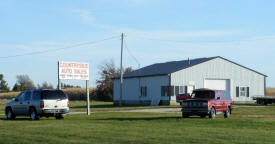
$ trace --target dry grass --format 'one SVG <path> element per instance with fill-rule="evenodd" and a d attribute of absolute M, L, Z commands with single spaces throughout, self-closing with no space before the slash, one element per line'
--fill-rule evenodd
<path fill-rule="evenodd" d="M 7 93 L 0 93 L 0 99 L 12 99 L 12 98 L 17 96 L 20 92 L 9 92 Z"/>
<path fill-rule="evenodd" d="M 266 95 L 269 96 L 275 96 L 275 88 L 266 88 Z"/>
<path fill-rule="evenodd" d="M 66 88 L 68 89 L 63 89 L 63 90 L 67 95 L 70 101 L 71 100 L 86 100 L 86 89 L 84 88 Z M 95 99 L 95 93 L 96 89 L 94 88 L 90 88 L 89 91 L 90 99 Z"/>
<path fill-rule="evenodd" d="M 66 88 L 68 89 L 63 89 L 63 90 L 67 95 L 70 101 L 71 100 L 86 100 L 86 89 L 84 88 Z M 9 92 L 7 93 L 0 93 L 0 99 L 12 99 L 12 98 L 17 96 L 20 92 Z M 91 88 L 89 89 L 90 99 L 95 99 L 95 93 L 96 89 L 95 88 Z"/>

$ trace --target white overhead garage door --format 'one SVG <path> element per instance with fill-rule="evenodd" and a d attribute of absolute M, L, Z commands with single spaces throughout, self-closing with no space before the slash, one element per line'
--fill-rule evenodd
<path fill-rule="evenodd" d="M 227 79 L 205 79 L 204 83 L 204 87 L 209 89 L 218 90 L 225 90 L 229 92 L 230 92 L 230 81 Z"/>

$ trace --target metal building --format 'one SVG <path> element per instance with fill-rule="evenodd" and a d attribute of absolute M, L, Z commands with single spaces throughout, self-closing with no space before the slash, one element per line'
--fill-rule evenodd
<path fill-rule="evenodd" d="M 266 78 L 267 76 L 254 70 L 248 68 L 224 58 L 217 56 L 219 57 L 202 58 L 180 61 L 175 61 L 163 63 L 159 63 L 147 66 L 129 73 L 124 74 L 122 97 L 122 104 L 133 105 L 165 105 L 173 103 L 176 101 L 176 95 L 180 93 L 192 93 L 192 89 L 205 88 L 230 91 L 229 92 L 233 101 L 252 101 L 253 96 L 265 96 Z M 119 77 L 113 78 L 114 89 L 113 94 L 114 104 L 118 104 L 120 99 L 120 82 Z"/>

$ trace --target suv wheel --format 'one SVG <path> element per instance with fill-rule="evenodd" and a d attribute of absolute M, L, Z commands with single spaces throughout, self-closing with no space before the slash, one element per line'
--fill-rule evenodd
<path fill-rule="evenodd" d="M 58 114 L 60 115 L 55 116 L 57 120 L 58 119 L 64 119 L 64 116 L 62 114 Z"/>
<path fill-rule="evenodd" d="M 35 109 L 33 108 L 31 108 L 30 111 L 30 120 L 39 120 L 39 118 Z"/>
<path fill-rule="evenodd" d="M 230 116 L 230 109 L 229 106 L 224 114 L 224 118 L 229 118 Z"/>
<path fill-rule="evenodd" d="M 209 117 L 210 119 L 214 119 L 216 117 L 216 113 L 215 108 L 212 107 L 210 111 Z"/>
<path fill-rule="evenodd" d="M 16 117 L 14 113 L 13 113 L 11 108 L 7 108 L 6 113 L 7 119 L 10 120 L 15 119 L 15 117 Z"/>

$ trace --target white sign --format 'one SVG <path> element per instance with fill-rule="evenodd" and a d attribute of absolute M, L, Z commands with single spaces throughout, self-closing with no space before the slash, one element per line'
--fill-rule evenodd
<path fill-rule="evenodd" d="M 76 80 L 89 80 L 89 64 L 87 63 L 69 62 L 66 62 L 60 61 L 58 63 L 59 79 Z"/>

